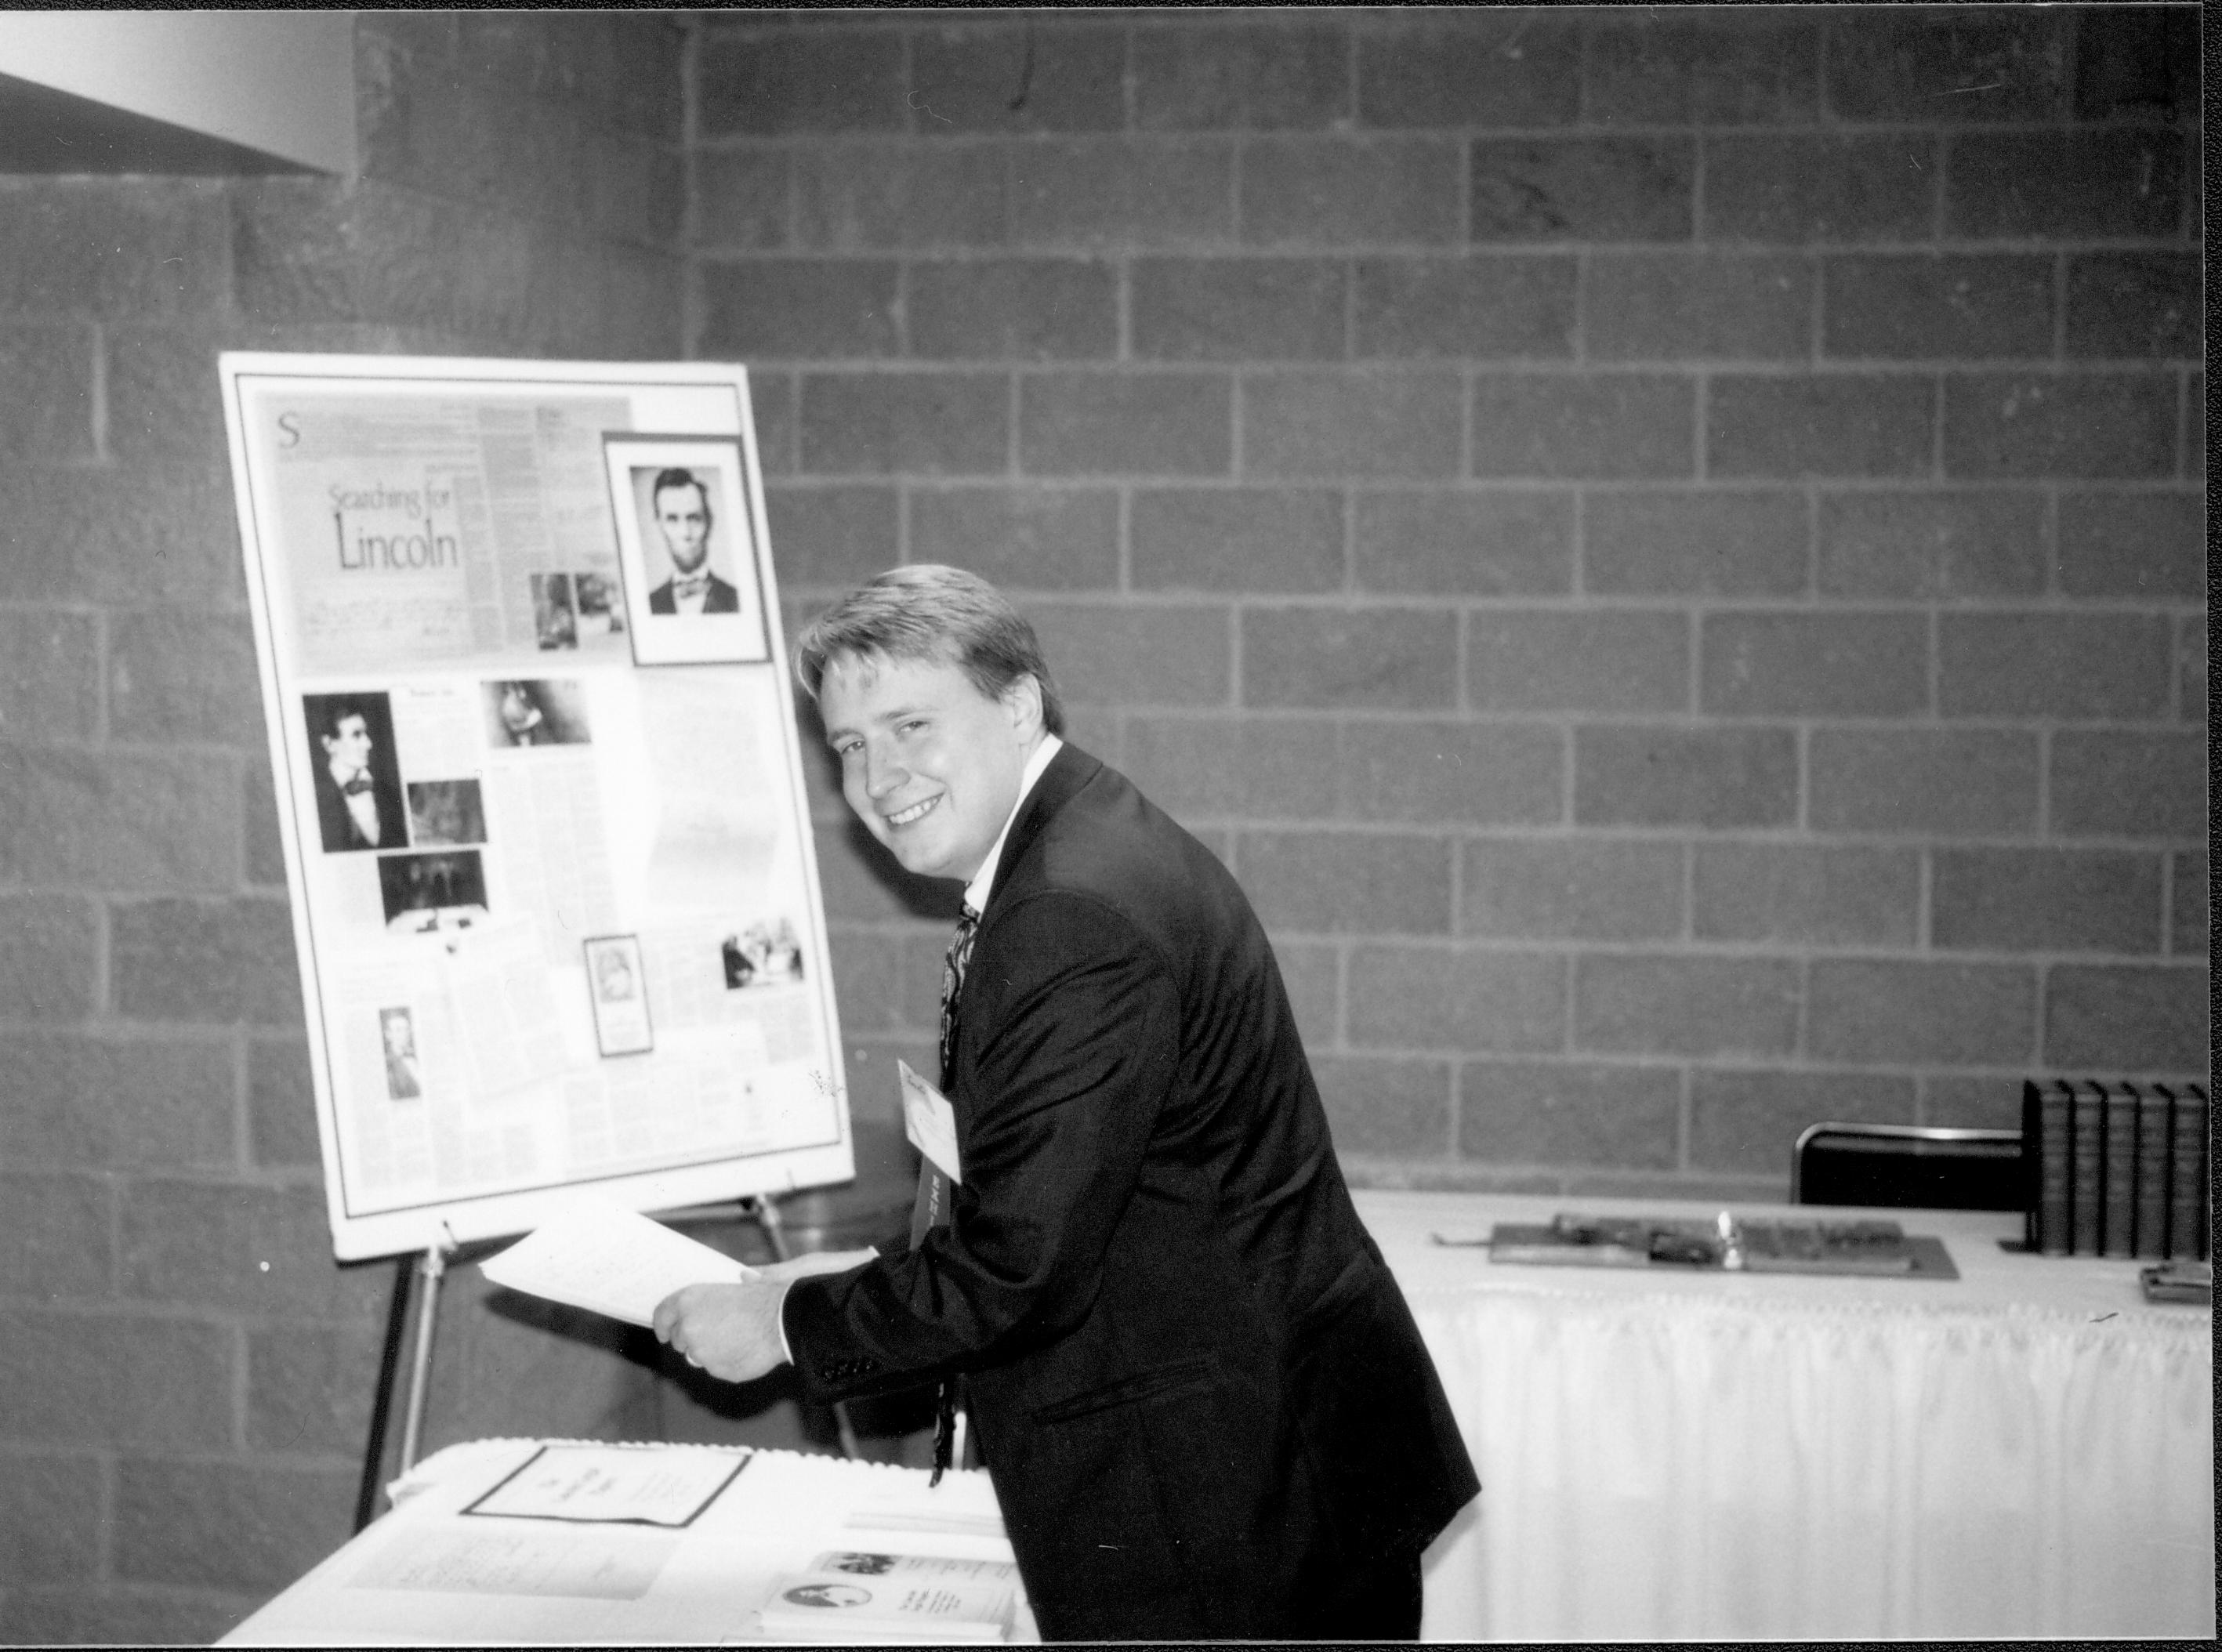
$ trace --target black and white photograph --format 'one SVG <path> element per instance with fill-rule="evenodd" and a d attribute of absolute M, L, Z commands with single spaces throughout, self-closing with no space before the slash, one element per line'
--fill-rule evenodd
<path fill-rule="evenodd" d="M 537 573 L 528 576 L 537 646 L 542 652 L 574 650 L 579 646 L 580 624 L 574 598 L 574 576 L 566 573 Z"/>
<path fill-rule="evenodd" d="M 769 644 L 745 485 L 744 451 L 738 442 L 611 435 L 605 438 L 604 454 L 616 519 L 627 611 L 637 619 L 631 635 L 635 658 L 641 664 L 752 661 L 766 658 Z"/>
<path fill-rule="evenodd" d="M 412 782 L 406 783 L 412 844 L 418 848 L 483 845 L 487 839 L 480 781 L 470 779 Z"/>
<path fill-rule="evenodd" d="M 503 679 L 481 685 L 487 743 L 497 749 L 581 745 L 592 743 L 584 684 L 574 679 Z"/>
<path fill-rule="evenodd" d="M 475 850 L 384 855 L 377 863 L 383 910 L 388 933 L 417 933 L 465 929 L 486 923 L 488 906 L 481 852 Z"/>
<path fill-rule="evenodd" d="M 397 1102 L 419 1100 L 423 1095 L 423 1081 L 416 1043 L 413 1013 L 408 1007 L 392 1007 L 378 1009 L 387 1099 Z"/>
<path fill-rule="evenodd" d="M 396 761 L 390 704 L 385 693 L 305 694 L 301 700 L 307 732 L 305 765 L 313 791 L 321 846 L 325 853 L 347 853 L 406 847 L 410 840 L 400 775 Z"/>
<path fill-rule="evenodd" d="M 640 943 L 637 936 L 625 935 L 593 938 L 584 942 L 584 954 L 598 1045 L 604 1057 L 644 1053 L 654 1050 L 654 1041 Z"/>

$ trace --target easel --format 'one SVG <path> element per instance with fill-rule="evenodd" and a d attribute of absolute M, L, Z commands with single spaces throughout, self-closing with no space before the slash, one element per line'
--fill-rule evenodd
<path fill-rule="evenodd" d="M 405 1475 L 416 1463 L 421 1442 L 440 1288 L 450 1257 L 458 1247 L 450 1234 L 446 1242 L 430 1247 L 418 1256 L 399 1256 L 355 1511 L 355 1530 L 362 1531 L 376 1515 L 394 1386 L 409 1310 L 411 1273 L 422 1283 L 417 1293 L 417 1320 L 397 1473 Z M 774 1195 L 749 1195 L 739 1200 L 739 1214 L 756 1222 L 775 1261 L 790 1259 L 782 1220 Z M 845 1405 L 837 1401 L 832 1405 L 841 1454 L 852 1460 L 859 1456 L 858 1445 Z M 707 1212 L 692 1210 L 667 1213 L 667 1216 L 681 1216 Z"/>

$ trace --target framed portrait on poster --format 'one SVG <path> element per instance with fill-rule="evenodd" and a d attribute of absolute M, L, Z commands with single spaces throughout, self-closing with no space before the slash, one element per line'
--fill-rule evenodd
<path fill-rule="evenodd" d="M 219 362 L 335 1253 L 348 1260 L 525 1232 L 587 1188 L 647 1212 L 845 1181 L 854 1171 L 843 1054 L 745 374 L 731 365 L 571 363 L 233 353 Z"/>
<path fill-rule="evenodd" d="M 769 655 L 758 542 L 744 505 L 748 468 L 738 441 L 609 434 L 603 440 L 627 610 L 637 619 L 631 631 L 634 659 L 642 665 L 764 661 Z"/>

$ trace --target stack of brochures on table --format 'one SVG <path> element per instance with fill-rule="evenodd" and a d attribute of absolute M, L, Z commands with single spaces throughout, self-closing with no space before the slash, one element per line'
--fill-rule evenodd
<path fill-rule="evenodd" d="M 1014 1620 L 1018 1597 L 1017 1569 L 1010 1562 L 844 1550 L 819 1555 L 807 1571 L 778 1579 L 761 1614 L 764 1633 L 782 1638 L 838 1643 L 909 1639 L 927 1643 L 998 1642 L 1007 1638 Z"/>

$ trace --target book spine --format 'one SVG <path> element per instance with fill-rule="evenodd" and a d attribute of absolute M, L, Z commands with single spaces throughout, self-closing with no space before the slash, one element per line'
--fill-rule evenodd
<path fill-rule="evenodd" d="M 2169 1211 L 2169 1257 L 2175 1259 L 2206 1259 L 2208 1256 L 2208 1101 L 2204 1090 L 2189 1085 L 2187 1095 L 2178 1096 L 2174 1111 Z"/>
<path fill-rule="evenodd" d="M 2031 1092 L 2037 1092 L 2037 1196 L 2034 1248 L 2043 1253 L 2062 1254 L 2069 1252 L 2071 1241 L 2071 1134 L 2072 1090 L 2062 1081 L 2039 1090 L 2033 1083 L 2025 1089 L 2025 1108 Z"/>
<path fill-rule="evenodd" d="M 2102 1115 L 2104 1129 L 2100 1254 L 2126 1258 L 2135 1254 L 2135 1216 L 2136 1156 L 2138 1094 L 2135 1086 L 2125 1083 L 2106 1095 Z"/>
<path fill-rule="evenodd" d="M 2156 1085 L 2139 1096 L 2135 1181 L 2135 1229 L 2133 1253 L 2139 1258 L 2165 1258 L 2168 1253 L 2168 1209 L 2170 1195 L 2169 1159 L 2173 1094 L 2166 1085 Z"/>
<path fill-rule="evenodd" d="M 2105 1134 L 2103 1128 L 2106 1093 L 2102 1086 L 2094 1082 L 2088 1084 L 2089 1095 L 2075 1094 L 2071 1121 L 2070 1252 L 2081 1255 L 2100 1254 L 2103 1192 Z"/>

